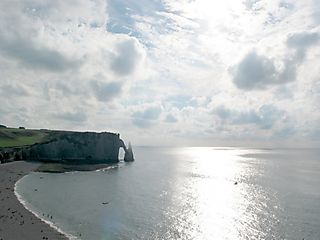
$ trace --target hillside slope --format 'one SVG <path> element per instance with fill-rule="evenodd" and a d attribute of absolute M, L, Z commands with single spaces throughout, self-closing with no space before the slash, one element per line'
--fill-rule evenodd
<path fill-rule="evenodd" d="M 32 145 L 32 144 L 39 143 L 49 140 L 51 135 L 52 131 L 46 130 L 31 130 L 27 129 L 7 128 L 0 128 L 0 148 L 3 147 L 16 147 Z"/>

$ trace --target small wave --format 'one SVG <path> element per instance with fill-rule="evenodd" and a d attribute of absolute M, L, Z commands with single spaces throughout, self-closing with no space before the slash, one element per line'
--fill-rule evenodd
<path fill-rule="evenodd" d="M 14 188 L 14 193 L 18 200 L 24 207 L 26 209 L 42 221 L 47 224 L 52 228 L 54 229 L 68 238 L 68 239 L 73 240 L 77 240 L 78 238 L 72 235 L 65 232 L 60 228 L 53 223 L 43 218 L 37 213 L 34 211 L 29 207 L 28 207 L 27 203 L 17 191 L 17 184 L 25 177 L 23 177 L 15 183 Z"/>
<path fill-rule="evenodd" d="M 111 166 L 110 166 L 103 168 L 95 170 L 94 172 L 102 172 L 107 171 L 111 169 L 113 169 L 119 167 L 118 165 L 113 165 Z"/>

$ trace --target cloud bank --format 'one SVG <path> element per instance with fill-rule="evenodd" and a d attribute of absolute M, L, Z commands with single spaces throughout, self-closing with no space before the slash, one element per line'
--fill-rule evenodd
<path fill-rule="evenodd" d="M 13 126 L 24 126 L 34 128 L 50 128 L 84 130 L 104 130 L 120 132 L 137 144 L 161 144 L 202 145 L 241 144 L 245 141 L 255 144 L 278 144 L 315 146 L 319 144 L 320 99 L 319 74 L 320 37 L 318 1 L 249 0 L 241 1 L 179 1 L 167 0 L 163 1 L 91 0 L 19 0 L 13 1 L 5 0 L 0 2 L 0 123 Z"/>

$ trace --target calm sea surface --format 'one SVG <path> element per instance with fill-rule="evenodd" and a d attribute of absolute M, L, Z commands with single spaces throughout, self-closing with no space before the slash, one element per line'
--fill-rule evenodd
<path fill-rule="evenodd" d="M 197 240 L 230 239 L 320 239 L 320 150 L 304 149 L 295 150 L 279 149 L 206 148 L 134 148 L 136 161 L 132 163 L 120 164 L 111 169 L 97 172 L 80 172 L 57 174 L 33 173 L 20 180 L 17 185 L 17 191 L 26 202 L 27 206 L 44 218 L 52 222 L 62 230 L 80 239 L 96 240 L 105 239 L 109 240 L 146 239 L 193 239 Z"/>

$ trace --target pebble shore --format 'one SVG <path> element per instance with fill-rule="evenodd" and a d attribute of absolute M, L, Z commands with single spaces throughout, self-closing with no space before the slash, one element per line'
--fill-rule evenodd
<path fill-rule="evenodd" d="M 22 239 L 27 240 L 48 239 L 63 240 L 68 238 L 51 227 L 26 209 L 24 207 L 19 201 L 14 193 L 15 183 L 21 178 L 37 168 L 40 164 L 21 161 L 17 161 L 0 165 L 0 240 L 18 240 Z"/>

